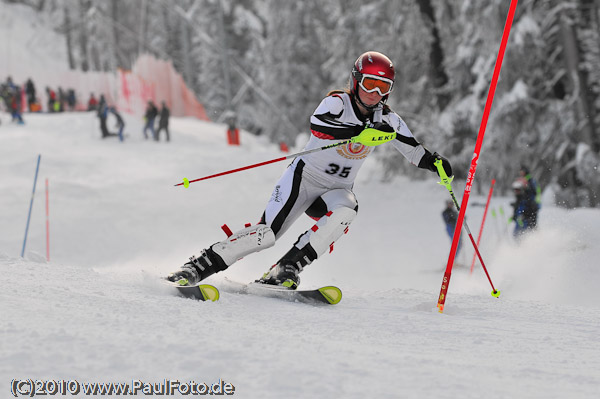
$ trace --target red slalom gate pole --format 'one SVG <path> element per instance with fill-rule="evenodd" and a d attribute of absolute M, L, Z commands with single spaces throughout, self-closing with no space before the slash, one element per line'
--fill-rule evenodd
<path fill-rule="evenodd" d="M 45 186 L 46 202 L 45 200 L 46 210 L 46 253 L 48 263 L 50 261 L 49 240 L 49 186 L 48 179 L 46 178 L 45 182 Z"/>
<path fill-rule="evenodd" d="M 491 199 L 495 183 L 495 179 L 492 179 L 491 186 L 489 191 L 485 208 L 481 225 L 477 241 L 477 247 L 479 247 L 486 219 L 486 217 Z M 470 270 L 470 274 L 472 274 L 476 260 L 476 258 L 477 254 L 474 254 L 471 267 Z"/>
<path fill-rule="evenodd" d="M 511 2 L 504 28 L 499 51 L 497 57 L 492 78 L 476 143 L 476 146 L 472 158 L 456 226 L 446 269 L 443 278 L 437 306 L 440 313 L 442 313 L 444 308 L 450 280 L 452 268 L 466 211 L 480 153 L 491 108 L 506 47 L 518 0 L 511 0 Z M 497 293 L 495 289 L 492 293 L 495 297 Z"/>

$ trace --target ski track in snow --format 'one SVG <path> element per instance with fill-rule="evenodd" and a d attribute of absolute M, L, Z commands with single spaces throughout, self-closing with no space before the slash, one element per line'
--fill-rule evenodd
<path fill-rule="evenodd" d="M 247 398 L 386 398 L 459 397 L 596 398 L 600 383 L 599 310 L 594 291 L 600 281 L 597 269 L 600 211 L 592 209 L 566 211 L 545 203 L 540 215 L 540 230 L 518 246 L 510 240 L 502 222 L 489 218 L 480 247 L 495 286 L 503 292 L 498 300 L 490 296 L 491 287 L 478 265 L 472 277 L 467 273 L 473 253 L 467 237 L 463 237 L 462 268 L 454 269 L 444 313 L 437 313 L 436 304 L 450 244 L 440 215 L 448 192 L 432 178 L 420 182 L 399 178 L 389 184 L 380 183 L 377 162 L 368 160 L 354 188 L 360 202 L 359 216 L 333 250 L 302 273 L 302 287 L 336 284 L 343 290 L 343 301 L 335 306 L 314 306 L 222 291 L 218 303 L 203 303 L 178 297 L 157 278 L 177 268 L 190 256 L 224 236 L 219 227 L 225 222 L 234 230 L 258 220 L 275 183 L 286 166 L 285 162 L 190 185 L 189 189 L 172 186 L 185 176 L 190 179 L 282 156 L 265 138 L 242 134 L 242 147 L 228 147 L 225 142 L 225 127 L 184 118 L 172 120 L 172 143 L 143 141 L 140 121 L 126 117 L 128 141 L 101 140 L 96 118 L 90 113 L 53 115 L 25 115 L 26 126 L 11 125 L 3 113 L 0 129 L 0 244 L 1 292 L 0 396 L 8 397 L 12 378 L 64 379 L 93 382 L 158 382 L 169 379 L 212 383 L 222 379 L 236 386 L 234 397 Z M 207 281 L 218 286 L 225 277 L 244 282 L 254 280 L 279 258 L 313 221 L 304 217 L 272 248 L 248 257 Z M 42 157 L 25 259 L 19 259 L 37 157 L 40 152 Z M 50 182 L 51 263 L 45 262 L 44 178 Z M 473 235 L 477 233 L 484 208 L 472 205 L 466 210 Z M 496 197 L 493 204 L 509 211 L 510 198 Z M 485 197 L 472 196 L 472 203 L 485 201 Z M 455 192 L 462 193 L 460 182 L 454 182 Z"/>

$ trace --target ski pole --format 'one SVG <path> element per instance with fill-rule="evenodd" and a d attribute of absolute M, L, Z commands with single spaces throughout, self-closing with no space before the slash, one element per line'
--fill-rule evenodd
<path fill-rule="evenodd" d="M 454 203 L 456 208 L 460 211 L 460 207 L 451 186 L 451 181 L 454 179 L 448 177 L 442 165 L 442 161 L 438 159 L 433 163 L 437 168 L 441 181 L 438 183 L 445 186 L 449 192 Z M 471 241 L 475 251 L 481 263 L 483 269 L 488 279 L 493 290 L 491 295 L 495 297 L 499 297 L 500 291 L 496 290 L 493 284 L 475 241 L 468 226 L 468 225 L 464 219 L 463 224 L 468 235 Z"/>
<path fill-rule="evenodd" d="M 188 189 L 190 183 L 213 178 L 265 165 L 316 152 L 344 145 L 352 143 L 356 143 L 368 146 L 376 146 L 395 139 L 397 133 L 393 132 L 386 132 L 372 128 L 365 128 L 359 135 L 347 140 L 316 148 L 299 152 L 297 153 L 263 162 L 258 163 L 227 171 L 204 177 L 192 180 L 184 178 L 182 182 L 174 185 L 177 186 L 183 186 Z"/>
<path fill-rule="evenodd" d="M 21 255 L 21 257 L 24 257 L 24 255 L 26 244 L 28 234 L 28 230 L 30 221 L 31 214 L 34 198 L 39 168 L 41 158 L 41 154 L 38 155 L 38 156 L 36 169 L 32 193 L 30 201 L 30 205 L 28 215 L 24 240 Z"/>

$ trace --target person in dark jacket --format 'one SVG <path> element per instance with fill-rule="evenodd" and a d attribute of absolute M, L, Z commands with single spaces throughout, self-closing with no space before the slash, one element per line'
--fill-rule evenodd
<path fill-rule="evenodd" d="M 455 229 L 458 217 L 458 213 L 455 208 L 454 204 L 452 200 L 448 200 L 446 203 L 446 207 L 442 213 L 442 217 L 445 223 L 447 233 L 452 241 Z M 456 253 L 457 256 L 462 246 L 462 237 L 459 241 Z"/>
<path fill-rule="evenodd" d="M 529 232 L 535 230 L 537 226 L 537 217 L 539 209 L 534 197 L 531 196 L 528 190 L 528 184 L 527 180 L 523 178 L 519 178 L 514 182 L 512 186 L 515 196 L 515 202 L 511 204 L 514 208 L 512 220 L 515 222 L 515 229 L 513 233 L 514 237 L 518 238 Z"/>
<path fill-rule="evenodd" d="M 146 110 L 144 118 L 145 120 L 145 125 L 143 130 L 144 138 L 148 140 L 147 130 L 149 129 L 152 135 L 153 139 L 157 140 L 156 132 L 154 126 L 154 122 L 158 114 L 158 110 L 152 100 L 149 100 L 147 104 Z"/>
<path fill-rule="evenodd" d="M 161 105 L 162 105 L 160 112 L 159 126 L 157 131 L 156 134 L 156 140 L 158 141 L 160 136 L 160 132 L 164 129 L 166 133 L 166 142 L 170 141 L 170 136 L 168 127 L 170 114 L 169 108 L 166 105 L 165 101 L 162 101 Z"/>
<path fill-rule="evenodd" d="M 36 91 L 35 86 L 31 79 L 28 79 L 25 86 L 25 91 L 27 95 L 27 99 L 29 111 L 32 112 L 32 107 L 36 102 Z"/>
<path fill-rule="evenodd" d="M 519 177 L 524 179 L 527 183 L 527 187 L 526 191 L 529 196 L 534 199 L 539 209 L 541 209 L 541 188 L 537 181 L 531 175 L 528 167 L 522 164 L 519 171 Z"/>
<path fill-rule="evenodd" d="M 77 101 L 76 94 L 74 89 L 68 89 L 66 95 L 66 101 L 68 105 L 69 111 L 74 111 L 76 106 Z"/>
<path fill-rule="evenodd" d="M 101 133 L 103 139 L 110 136 L 111 135 L 109 131 L 108 132 L 107 121 L 109 109 L 105 101 L 100 103 L 97 111 L 97 115 L 99 119 L 100 123 L 100 127 Z"/>
<path fill-rule="evenodd" d="M 107 103 L 104 95 L 102 94 L 101 93 L 99 101 L 97 104 L 96 112 L 99 118 L 104 111 L 104 109 L 107 105 Z"/>

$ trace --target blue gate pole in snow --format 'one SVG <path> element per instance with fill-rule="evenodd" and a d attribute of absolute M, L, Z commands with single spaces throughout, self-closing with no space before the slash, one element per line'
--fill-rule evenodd
<path fill-rule="evenodd" d="M 39 168 L 41 158 L 41 154 L 38 156 L 36 170 L 34 180 L 33 189 L 31 197 L 30 204 L 27 221 L 24 240 L 21 255 L 21 257 L 24 257 L 24 255 L 26 244 L 31 214 L 34 198 Z"/>

